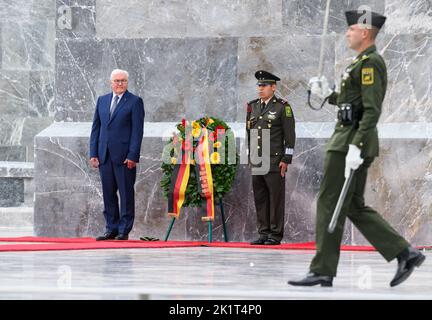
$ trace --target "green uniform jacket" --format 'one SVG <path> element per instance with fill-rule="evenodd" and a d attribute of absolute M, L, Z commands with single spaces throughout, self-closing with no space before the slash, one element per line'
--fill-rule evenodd
<path fill-rule="evenodd" d="M 295 121 L 292 109 L 288 102 L 283 99 L 273 96 L 263 111 L 261 110 L 260 99 L 256 99 L 249 102 L 247 106 L 246 127 L 249 141 L 250 129 L 258 129 L 258 155 L 262 156 L 260 151 L 262 148 L 262 129 L 270 129 L 270 172 L 279 171 L 279 163 L 284 162 L 290 164 L 292 161 L 295 143 Z M 249 154 L 252 154 L 251 149 Z"/>
<path fill-rule="evenodd" d="M 360 148 L 362 158 L 378 156 L 379 152 L 378 134 L 376 126 L 379 119 L 384 98 L 387 86 L 387 71 L 385 63 L 383 59 L 376 50 L 375 44 L 360 54 L 347 68 L 342 77 L 341 89 L 339 94 L 335 92 L 329 97 L 329 103 L 337 105 L 344 103 L 350 103 L 354 106 L 363 106 L 363 114 L 357 130 L 351 125 L 343 125 L 338 121 L 335 127 L 335 131 L 327 145 L 326 151 L 335 151 L 348 152 L 348 144 L 353 144 Z"/>

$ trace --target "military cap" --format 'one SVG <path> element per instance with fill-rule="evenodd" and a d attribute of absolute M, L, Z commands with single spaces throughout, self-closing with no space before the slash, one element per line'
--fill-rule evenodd
<path fill-rule="evenodd" d="M 379 29 L 383 26 L 386 20 L 386 17 L 382 15 L 375 12 L 364 10 L 353 10 L 349 11 L 346 11 L 345 14 L 347 20 L 348 26 L 354 25 L 357 24 L 362 24 L 371 25 Z"/>
<path fill-rule="evenodd" d="M 257 85 L 259 85 L 266 84 L 264 85 L 272 84 L 276 84 L 277 81 L 280 81 L 280 78 L 268 72 L 263 70 L 260 70 L 255 73 L 255 74 L 256 79 L 258 80 Z"/>

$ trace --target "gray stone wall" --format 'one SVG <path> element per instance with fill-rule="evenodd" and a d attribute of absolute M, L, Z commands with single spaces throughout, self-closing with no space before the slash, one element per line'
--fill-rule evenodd
<path fill-rule="evenodd" d="M 15 1 L 1 0 L 0 5 L 0 131 L 0 161 L 33 161 L 33 139 L 36 134 L 53 122 L 54 116 L 54 92 L 55 38 L 55 0 L 19 0 Z"/>
<path fill-rule="evenodd" d="M 147 121 L 176 121 L 181 117 L 196 118 L 204 114 L 222 116 L 229 121 L 244 121 L 244 103 L 256 96 L 254 71 L 262 67 L 282 77 L 279 93 L 291 101 L 298 121 L 334 121 L 334 109 L 328 105 L 322 112 L 313 112 L 305 107 L 307 81 L 317 73 L 323 19 L 326 0 L 301 1 L 275 0 L 201 1 L 196 0 L 159 2 L 134 0 L 116 1 L 99 0 L 94 1 L 57 1 L 57 7 L 70 3 L 72 11 L 72 29 L 68 32 L 57 30 L 55 66 L 56 66 L 55 118 L 59 121 L 91 121 L 95 98 L 108 90 L 107 78 L 114 67 L 124 68 L 132 72 L 130 90 L 145 98 Z M 324 74 L 333 82 L 338 82 L 341 72 L 355 53 L 347 49 L 344 38 L 346 27 L 343 11 L 365 4 L 390 17 L 378 40 L 378 45 L 388 63 L 390 83 L 381 122 L 428 122 L 430 117 L 426 110 L 431 101 L 430 78 L 432 73 L 429 61 L 431 46 L 431 2 L 426 0 L 398 1 L 394 0 L 376 1 L 345 0 L 332 2 L 329 23 L 329 34 L 326 38 L 325 63 Z"/>
<path fill-rule="evenodd" d="M 25 0 L 12 1 L 0 0 L 0 160 L 33 161 L 33 139 L 35 134 L 53 122 L 91 122 L 97 96 L 109 91 L 108 77 L 113 67 L 130 71 L 130 90 L 144 98 L 147 123 L 177 121 L 181 118 L 197 118 L 203 115 L 213 115 L 241 125 L 245 116 L 245 102 L 256 97 L 254 71 L 262 68 L 281 76 L 279 94 L 291 101 L 298 125 L 317 133 L 312 140 L 299 139 L 291 174 L 296 183 L 290 187 L 288 199 L 298 205 L 286 207 L 290 215 L 286 228 L 289 240 L 309 239 L 313 233 L 314 202 L 320 178 L 324 134 L 314 129 L 316 124 L 331 127 L 335 117 L 335 108 L 327 105 L 318 113 L 305 106 L 308 79 L 317 74 L 322 27 L 326 0 L 184 0 L 151 1 L 147 0 Z M 346 27 L 343 11 L 365 4 L 389 17 L 378 41 L 378 46 L 388 64 L 389 84 L 380 123 L 391 128 L 382 147 L 381 156 L 371 169 L 369 199 L 411 239 L 418 242 L 431 242 L 426 227 L 431 221 L 429 181 L 431 176 L 429 126 L 431 120 L 432 78 L 432 0 L 334 0 L 331 5 L 328 34 L 326 39 L 324 74 L 333 82 L 337 82 L 343 69 L 354 54 L 346 48 L 344 37 Z M 47 211 L 41 205 L 46 196 L 54 197 L 66 181 L 57 175 L 58 187 L 45 191 L 36 190 L 36 210 Z M 68 190 L 74 191 L 68 199 L 72 207 L 74 197 L 90 191 L 72 179 Z M 162 201 L 145 203 L 145 208 L 163 212 Z M 247 173 L 243 172 L 238 183 L 250 190 Z M 160 196 L 160 190 L 152 185 L 140 190 Z M 86 149 L 85 140 L 76 140 L 70 148 Z M 90 205 L 100 209 L 101 201 L 96 197 Z M 415 137 L 404 138 L 399 132 L 409 135 L 415 131 Z M 80 225 L 89 235 L 95 232 Z M 354 232 L 349 237 L 362 241 Z M 144 163 L 148 150 L 143 148 Z M 152 154 L 156 157 L 155 147 L 151 146 Z M 158 172 L 158 167 L 154 164 L 151 170 Z M 244 234 L 252 234 L 249 226 Z"/>
<path fill-rule="evenodd" d="M 219 116 L 229 121 L 244 121 L 244 103 L 256 96 L 253 73 L 257 68 L 264 68 L 282 77 L 279 93 L 290 101 L 294 108 L 297 121 L 334 121 L 334 107 L 326 106 L 322 112 L 313 112 L 305 106 L 307 80 L 317 73 L 325 0 L 236 0 L 210 1 L 190 0 L 184 1 L 172 0 L 160 2 L 145 0 L 24 0 L 12 1 L 0 0 L 0 23 L 0 160 L 33 161 L 33 136 L 54 121 L 91 121 L 96 97 L 109 91 L 108 79 L 110 71 L 117 67 L 131 71 L 130 90 L 145 98 L 147 121 L 177 121 L 180 117 L 196 118 L 204 114 Z M 389 87 L 381 122 L 430 122 L 428 107 L 431 102 L 431 66 L 430 62 L 432 25 L 431 19 L 432 4 L 430 0 L 340 0 L 331 2 L 329 34 L 326 38 L 325 63 L 324 74 L 333 82 L 338 80 L 342 70 L 354 53 L 346 49 L 344 38 L 345 24 L 343 12 L 365 4 L 389 17 L 378 43 L 389 66 Z"/>

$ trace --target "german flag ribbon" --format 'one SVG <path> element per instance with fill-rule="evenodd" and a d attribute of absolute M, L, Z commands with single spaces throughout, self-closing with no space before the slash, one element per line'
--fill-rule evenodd
<path fill-rule="evenodd" d="M 203 133 L 201 139 L 198 150 L 198 161 L 195 167 L 198 185 L 198 189 L 200 193 L 203 198 L 203 204 L 202 208 L 207 215 L 201 219 L 204 221 L 214 221 L 214 198 L 213 181 L 211 169 L 209 150 L 209 141 L 208 132 L 206 128 L 202 128 Z"/>
<path fill-rule="evenodd" d="M 206 214 L 207 215 L 201 219 L 204 221 L 214 221 L 214 205 L 213 182 L 209 152 L 209 140 L 207 128 L 202 128 L 202 135 L 197 147 L 196 154 L 197 159 L 195 166 L 198 188 L 199 191 L 203 199 L 203 209 Z M 192 145 L 191 141 L 192 137 L 187 134 L 188 139 L 182 142 L 182 147 L 183 153 L 181 162 L 174 165 L 171 181 L 170 190 L 168 194 L 168 214 L 170 217 L 179 218 L 180 211 L 185 199 L 186 191 L 190 175 L 191 153 Z"/>
<path fill-rule="evenodd" d="M 190 174 L 190 169 L 191 155 L 190 144 L 188 147 L 187 140 L 189 139 L 185 139 L 182 143 L 182 158 L 179 164 L 175 164 L 172 175 L 170 189 L 168 195 L 168 215 L 175 218 L 178 218 L 185 199 L 186 190 Z"/>

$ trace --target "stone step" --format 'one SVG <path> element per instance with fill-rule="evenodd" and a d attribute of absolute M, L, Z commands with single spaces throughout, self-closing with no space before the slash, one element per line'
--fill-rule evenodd
<path fill-rule="evenodd" d="M 33 213 L 34 211 L 33 207 L 0 207 L 0 237 L 14 237 L 33 236 Z"/>
<path fill-rule="evenodd" d="M 26 162 L 6 161 L 0 161 L 0 177 L 11 178 L 33 178 L 34 174 L 34 163 L 32 162 Z"/>
<path fill-rule="evenodd" d="M 0 227 L 29 227 L 33 228 L 33 214 L 34 210 L 33 207 L 0 207 Z"/>
<path fill-rule="evenodd" d="M 0 161 L 0 207 L 32 206 L 33 202 L 34 187 L 33 183 L 34 169 L 34 163 L 30 162 Z"/>
<path fill-rule="evenodd" d="M 30 227 L 0 227 L 0 238 L 21 237 L 35 236 L 34 235 L 33 228 L 32 226 Z"/>

